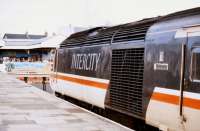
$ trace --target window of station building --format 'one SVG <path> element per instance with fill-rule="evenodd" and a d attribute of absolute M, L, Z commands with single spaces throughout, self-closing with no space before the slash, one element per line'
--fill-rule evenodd
<path fill-rule="evenodd" d="M 191 69 L 191 77 L 192 81 L 200 82 L 200 48 L 196 48 L 192 50 L 192 54 Z"/>

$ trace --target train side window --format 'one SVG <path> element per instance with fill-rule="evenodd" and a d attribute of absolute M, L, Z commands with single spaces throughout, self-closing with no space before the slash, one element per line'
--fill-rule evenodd
<path fill-rule="evenodd" d="M 200 48 L 196 48 L 192 50 L 192 54 L 191 65 L 191 76 L 190 76 L 192 81 L 195 82 L 200 82 Z"/>

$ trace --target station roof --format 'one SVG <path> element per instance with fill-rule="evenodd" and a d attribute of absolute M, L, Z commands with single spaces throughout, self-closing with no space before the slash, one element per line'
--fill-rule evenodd
<path fill-rule="evenodd" d="M 6 33 L 3 37 L 3 39 L 39 39 L 47 37 L 45 36 L 47 35 L 39 35 L 25 34 L 14 34 Z"/>
<path fill-rule="evenodd" d="M 67 38 L 65 37 L 67 36 L 59 35 L 54 35 L 56 36 L 46 37 L 42 37 L 38 39 L 16 39 L 16 37 L 11 37 L 14 39 L 9 39 L 7 38 L 6 40 L 4 39 L 0 41 L 0 47 L 1 47 L 1 43 L 4 43 L 2 44 L 2 48 L 0 48 L 1 49 L 28 49 L 45 48 L 55 48 L 59 47 L 60 43 Z M 21 36 L 20 38 L 22 38 Z"/>

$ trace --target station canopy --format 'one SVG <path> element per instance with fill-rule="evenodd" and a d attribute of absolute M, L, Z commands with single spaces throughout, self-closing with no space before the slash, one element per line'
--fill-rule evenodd
<path fill-rule="evenodd" d="M 65 40 L 68 37 L 61 35 L 57 35 L 53 36 L 47 37 L 36 39 L 11 39 L 5 38 L 7 39 L 0 40 L 0 49 L 29 49 L 46 48 L 56 48 L 60 46 L 61 42 Z"/>

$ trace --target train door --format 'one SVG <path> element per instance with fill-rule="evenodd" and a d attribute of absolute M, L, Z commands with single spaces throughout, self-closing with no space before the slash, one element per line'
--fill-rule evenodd
<path fill-rule="evenodd" d="M 184 126 L 185 130 L 199 130 L 200 128 L 200 124 L 198 123 L 200 119 L 200 31 L 196 31 L 187 33 L 187 54 L 184 56 L 188 56 L 185 59 L 185 64 L 187 68 L 185 71 L 184 85 L 182 91 L 182 106 L 180 112 L 181 119 Z"/>

